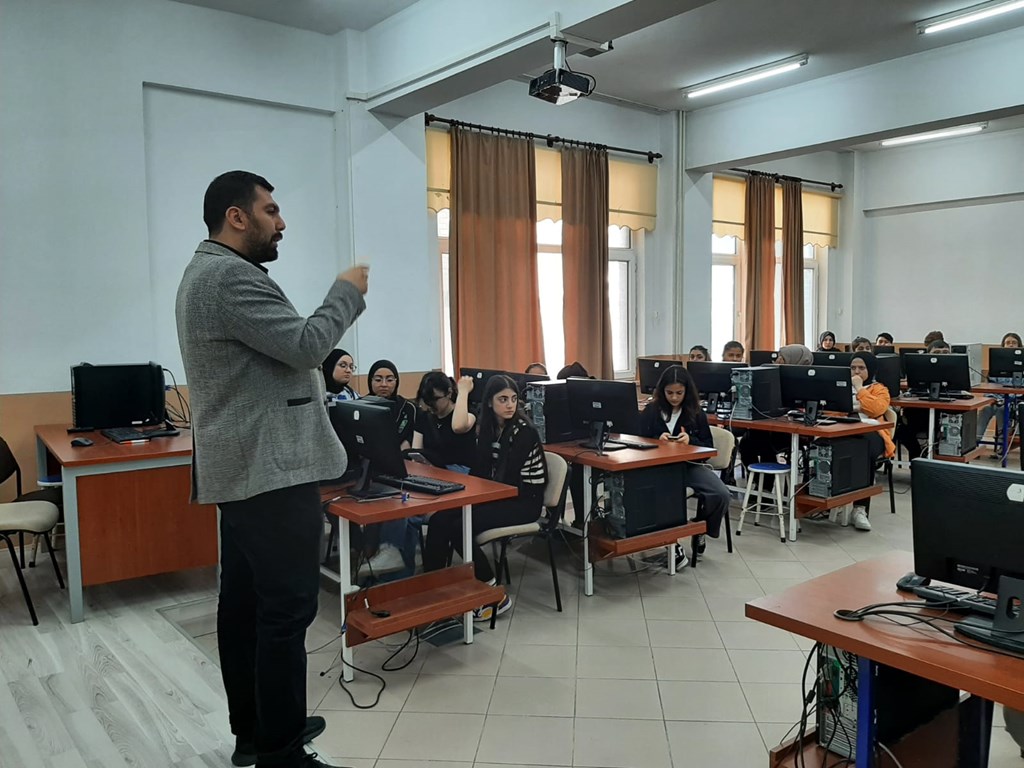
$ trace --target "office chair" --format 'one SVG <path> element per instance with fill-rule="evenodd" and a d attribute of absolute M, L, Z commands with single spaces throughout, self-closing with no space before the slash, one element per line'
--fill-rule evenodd
<path fill-rule="evenodd" d="M 66 588 L 57 562 L 49 535 L 58 522 L 59 511 L 56 505 L 46 501 L 20 501 L 0 504 L 0 538 L 5 542 L 10 553 L 24 598 L 34 625 L 40 624 L 24 578 L 22 566 L 16 553 L 14 543 L 11 538 L 16 533 L 22 541 L 25 533 L 30 533 L 44 538 L 61 589 Z"/>
<path fill-rule="evenodd" d="M 508 584 L 511 580 L 507 555 L 508 543 L 514 539 L 526 536 L 537 536 L 546 539 L 556 603 L 557 611 L 562 612 L 562 605 L 554 552 L 554 540 L 559 525 L 564 515 L 570 470 L 565 459 L 553 453 L 545 452 L 548 478 L 543 503 L 547 514 L 528 524 L 496 528 L 481 532 L 476 538 L 476 544 L 480 546 L 490 542 L 495 546 L 500 545 L 495 570 L 499 584 L 503 583 Z"/>
<path fill-rule="evenodd" d="M 63 519 L 63 494 L 59 483 L 47 482 L 47 486 L 27 493 L 23 493 L 21 470 L 16 458 L 6 441 L 0 436 L 0 486 L 13 476 L 15 477 L 15 497 L 14 502 L 21 502 L 38 501 L 51 503 L 58 508 L 58 521 Z M 26 567 L 25 559 L 24 536 L 25 532 L 19 532 L 20 568 Z M 30 568 L 35 566 L 36 555 L 34 550 Z M 35 546 L 38 550 L 38 539 Z"/>
<path fill-rule="evenodd" d="M 714 426 L 709 426 L 717 456 L 707 461 L 707 465 L 711 470 L 719 472 L 729 467 L 732 462 L 732 455 L 735 448 L 736 439 L 734 434 L 726 429 Z M 725 527 L 728 553 L 733 553 L 731 525 L 730 517 L 727 509 L 723 522 Z M 704 503 L 702 499 L 698 498 L 698 511 L 700 511 Z"/>

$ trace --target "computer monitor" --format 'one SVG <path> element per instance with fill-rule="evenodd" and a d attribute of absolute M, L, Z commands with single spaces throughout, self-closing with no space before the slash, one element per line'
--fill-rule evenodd
<path fill-rule="evenodd" d="M 589 433 L 590 438 L 580 445 L 597 450 L 604 450 L 606 441 L 610 433 L 637 434 L 639 415 L 635 387 L 632 382 L 571 378 L 567 382 L 567 387 L 571 426 Z"/>
<path fill-rule="evenodd" d="M 785 407 L 804 407 L 805 423 L 813 424 L 817 421 L 820 409 L 849 413 L 853 411 L 852 384 L 852 376 L 849 367 L 844 368 L 835 366 L 803 366 L 779 365 L 781 401 Z"/>
<path fill-rule="evenodd" d="M 913 391 L 926 391 L 930 399 L 937 400 L 944 391 L 967 391 L 971 389 L 970 373 L 967 355 L 957 354 L 910 354 L 903 357 L 903 363 L 909 389 Z"/>
<path fill-rule="evenodd" d="M 75 429 L 81 430 L 163 424 L 166 416 L 164 376 L 162 366 L 154 362 L 143 364 L 104 365 L 78 364 L 71 369 L 73 424 Z"/>
<path fill-rule="evenodd" d="M 404 459 L 400 447 L 393 411 L 388 405 L 361 400 L 336 401 L 331 411 L 331 422 L 347 451 L 350 447 L 360 463 L 359 479 L 349 493 L 356 498 L 373 498 L 397 494 L 393 488 L 372 483 L 372 476 L 384 474 L 402 477 L 407 475 Z"/>
<path fill-rule="evenodd" d="M 551 380 L 550 376 L 541 374 L 511 373 L 506 373 L 516 382 L 518 389 L 518 395 L 520 400 L 524 400 L 527 387 L 527 385 L 534 382 Z"/>
<path fill-rule="evenodd" d="M 764 365 L 777 363 L 778 353 L 777 351 L 754 350 L 749 353 L 750 367 L 758 367 Z"/>
<path fill-rule="evenodd" d="M 1016 348 L 992 348 L 989 352 L 989 358 L 988 375 L 990 379 L 998 377 L 1010 378 L 1012 387 L 1024 387 L 1024 349 Z"/>
<path fill-rule="evenodd" d="M 493 369 L 482 369 L 463 367 L 460 370 L 460 376 L 467 376 L 473 379 L 474 385 L 468 401 L 471 406 L 477 406 L 481 403 L 484 389 L 489 379 L 496 375 L 505 375 L 504 371 Z"/>
<path fill-rule="evenodd" d="M 897 354 L 895 346 L 887 345 L 874 345 L 873 351 L 876 356 L 884 354 L 889 355 L 893 355 Z"/>
<path fill-rule="evenodd" d="M 652 394 L 655 390 L 658 382 L 664 370 L 674 365 L 679 365 L 679 361 L 661 359 L 637 357 L 637 365 L 639 378 L 640 392 L 644 394 Z"/>
<path fill-rule="evenodd" d="M 717 408 L 717 404 L 723 394 L 728 396 L 732 390 L 732 371 L 737 368 L 749 367 L 743 362 L 699 362 L 695 361 L 687 364 L 687 369 L 694 381 L 696 387 L 702 398 L 708 402 L 708 412 L 714 413 Z"/>
<path fill-rule="evenodd" d="M 893 354 L 885 354 L 887 355 L 876 356 L 877 364 L 875 379 L 887 387 L 891 399 L 899 398 L 901 392 L 901 380 L 902 376 L 901 361 L 900 356 Z"/>
<path fill-rule="evenodd" d="M 836 351 L 818 351 L 813 353 L 813 366 L 840 366 L 848 368 L 856 353 Z"/>
<path fill-rule="evenodd" d="M 905 359 L 909 356 L 927 353 L 927 347 L 919 345 L 900 345 L 899 352 L 901 360 L 901 370 L 905 378 L 906 375 L 906 368 Z"/>

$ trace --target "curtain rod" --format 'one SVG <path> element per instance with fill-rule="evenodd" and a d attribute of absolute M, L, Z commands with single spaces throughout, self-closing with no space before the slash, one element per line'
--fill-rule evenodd
<path fill-rule="evenodd" d="M 557 136 L 549 134 L 545 135 L 471 123 L 442 117 L 427 113 L 425 117 L 425 123 L 427 127 L 433 122 L 515 137 L 526 138 L 545 141 L 548 147 L 552 147 L 556 143 L 567 145 L 594 148 L 620 153 L 638 155 L 646 157 L 649 163 L 654 163 L 655 159 L 662 159 L 661 153 L 616 147 Z"/>
<path fill-rule="evenodd" d="M 776 182 L 784 180 L 797 182 L 821 186 L 830 187 L 832 192 L 845 188 L 843 184 L 835 182 L 826 182 L 806 179 L 774 173 L 752 170 L 737 168 L 731 168 L 728 170 L 754 176 L 759 176 L 770 177 Z"/>

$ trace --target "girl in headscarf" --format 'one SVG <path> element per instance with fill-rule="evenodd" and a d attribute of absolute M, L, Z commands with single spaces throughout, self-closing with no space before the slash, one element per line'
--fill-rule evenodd
<path fill-rule="evenodd" d="M 780 349 L 776 363 L 780 365 L 801 365 L 810 366 L 813 362 L 813 354 L 809 348 L 801 344 L 794 344 L 784 346 Z M 828 349 L 834 348 L 834 336 L 833 343 Z"/>
<path fill-rule="evenodd" d="M 835 335 L 832 331 L 826 330 L 819 337 L 818 351 L 831 351 L 835 349 L 836 341 Z"/>
<path fill-rule="evenodd" d="M 359 396 L 351 386 L 351 382 L 356 370 L 356 366 L 352 357 L 347 351 L 340 349 L 333 349 L 321 365 L 321 369 L 325 382 L 326 391 L 334 394 L 338 400 L 352 400 L 359 399 Z"/>
<path fill-rule="evenodd" d="M 396 365 L 388 359 L 381 359 L 372 364 L 368 373 L 369 391 L 371 395 L 395 401 L 397 405 L 395 411 L 396 425 L 402 450 L 407 450 L 411 447 L 416 417 L 416 407 L 398 393 L 400 382 L 400 376 Z"/>

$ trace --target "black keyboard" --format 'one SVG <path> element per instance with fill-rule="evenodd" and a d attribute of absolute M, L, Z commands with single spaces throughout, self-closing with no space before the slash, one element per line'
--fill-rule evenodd
<path fill-rule="evenodd" d="M 426 493 L 432 495 L 442 495 L 457 492 L 465 489 L 464 485 L 460 483 L 441 480 L 430 477 L 415 475 L 408 475 L 403 478 L 387 475 L 374 476 L 374 480 L 388 486 L 403 490 Z"/>
<path fill-rule="evenodd" d="M 122 428 L 111 428 L 99 430 L 101 434 L 114 442 L 121 443 L 142 440 L 148 440 L 151 438 L 176 436 L 180 434 L 179 430 L 171 428 L 167 429 L 144 431 L 130 427 Z"/>
<path fill-rule="evenodd" d="M 956 610 L 991 617 L 995 615 L 997 603 L 995 598 L 987 597 L 977 593 L 950 586 L 941 585 L 913 586 L 913 594 L 928 601 L 942 604 L 934 607 L 952 610 Z"/>
<path fill-rule="evenodd" d="M 959 390 L 942 390 L 937 401 L 942 402 L 950 402 L 954 400 L 971 400 L 976 396 L 972 393 Z M 931 400 L 930 393 L 921 391 L 910 390 L 906 395 L 914 399 L 925 400 Z"/>
<path fill-rule="evenodd" d="M 640 450 L 649 450 L 657 448 L 657 444 L 634 442 L 616 439 L 610 439 L 605 441 L 607 445 L 622 446 L 628 448 Z"/>

